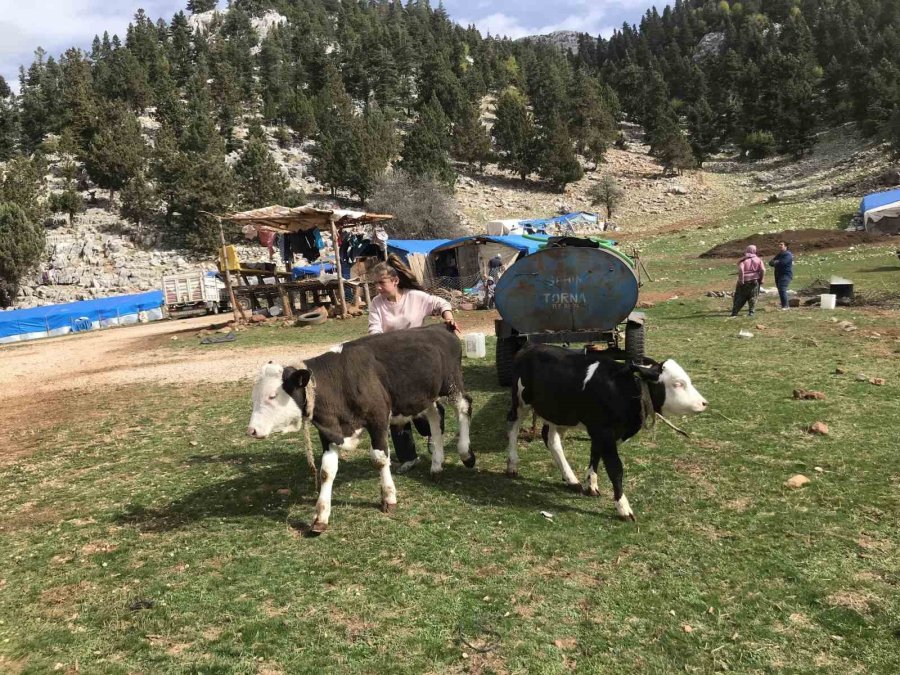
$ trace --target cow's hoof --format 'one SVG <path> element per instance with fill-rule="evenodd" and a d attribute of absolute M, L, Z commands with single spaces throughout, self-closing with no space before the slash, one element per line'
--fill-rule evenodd
<path fill-rule="evenodd" d="M 636 519 L 633 513 L 632 514 L 624 515 L 618 515 L 618 518 L 623 521 L 628 522 L 636 522 Z"/>
<path fill-rule="evenodd" d="M 443 472 L 442 470 L 438 471 L 431 471 L 430 473 L 430 477 L 433 482 L 439 482 L 442 476 Z"/>
<path fill-rule="evenodd" d="M 315 520 L 312 524 L 309 530 L 310 536 L 317 536 L 325 532 L 328 528 L 328 524 Z"/>
<path fill-rule="evenodd" d="M 582 491 L 588 496 L 595 497 L 599 497 L 600 495 L 600 491 L 596 488 L 587 488 Z"/>
<path fill-rule="evenodd" d="M 462 462 L 465 467 L 470 469 L 474 467 L 476 462 L 476 458 L 474 453 L 470 453 L 469 457 L 467 459 L 463 459 Z"/>
<path fill-rule="evenodd" d="M 382 512 L 386 514 L 390 514 L 396 511 L 397 504 L 395 503 L 382 502 Z"/>
<path fill-rule="evenodd" d="M 518 472 L 517 470 L 513 470 L 507 469 L 505 473 L 506 476 L 510 478 L 517 478 L 518 476 Z"/>
<path fill-rule="evenodd" d="M 573 483 L 571 484 L 566 484 L 567 489 L 572 492 L 578 494 L 583 494 L 584 490 L 583 486 L 579 483 Z"/>

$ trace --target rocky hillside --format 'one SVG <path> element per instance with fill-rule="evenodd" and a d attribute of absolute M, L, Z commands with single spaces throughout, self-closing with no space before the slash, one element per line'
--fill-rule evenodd
<path fill-rule="evenodd" d="M 703 170 L 690 171 L 678 176 L 664 176 L 660 166 L 648 153 L 639 127 L 624 126 L 628 141 L 624 149 L 611 148 L 603 162 L 560 195 L 531 180 L 525 183 L 489 165 L 484 174 L 461 171 L 456 186 L 456 197 L 462 221 L 473 234 L 483 231 L 484 223 L 492 219 L 545 217 L 568 211 L 597 211 L 587 196 L 588 189 L 605 174 L 613 174 L 623 191 L 623 199 L 612 219 L 621 235 L 647 236 L 654 232 L 688 226 L 695 227 L 741 205 L 770 198 L 818 199 L 838 195 L 858 194 L 898 184 L 900 177 L 881 146 L 864 143 L 848 129 L 838 129 L 823 135 L 812 153 L 797 163 L 779 157 L 748 165 L 723 156 L 706 163 Z M 46 254 L 39 268 L 24 280 L 17 308 L 144 291 L 159 287 L 162 275 L 195 268 L 214 269 L 215 261 L 210 258 L 199 258 L 184 250 L 161 249 L 153 238 L 143 237 L 102 199 L 73 222 L 48 231 Z M 269 146 L 289 177 L 292 187 L 302 188 L 314 202 L 328 204 L 328 191 L 307 173 L 308 145 L 281 150 L 273 140 Z M 242 261 L 266 261 L 266 250 L 250 245 L 240 248 Z M 52 189 L 60 189 L 61 182 L 51 173 L 48 177 Z"/>

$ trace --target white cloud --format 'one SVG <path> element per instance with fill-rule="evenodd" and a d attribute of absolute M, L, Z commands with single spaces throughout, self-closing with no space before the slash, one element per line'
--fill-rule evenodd
<path fill-rule="evenodd" d="M 623 16 L 623 11 L 630 15 L 628 7 L 646 4 L 646 0 L 622 0 L 612 3 L 600 3 L 589 0 L 560 0 L 555 3 L 523 3 L 517 7 L 528 19 L 502 12 L 496 12 L 475 18 L 459 18 L 452 13 L 452 3 L 446 3 L 451 5 L 451 17 L 463 25 L 474 24 L 483 34 L 488 33 L 494 36 L 505 36 L 514 39 L 530 35 L 540 35 L 562 30 L 568 30 L 609 37 L 621 23 L 618 17 Z M 481 8 L 483 4 L 479 2 L 476 7 Z"/>
<path fill-rule="evenodd" d="M 72 46 L 88 49 L 94 36 L 105 31 L 123 37 L 138 8 L 143 7 L 153 20 L 162 15 L 167 20 L 186 4 L 183 0 L 35 0 L 0 0 L 0 75 L 6 78 L 10 85 L 17 88 L 18 67 L 23 64 L 27 69 L 33 59 L 33 52 L 39 46 L 55 57 Z"/>

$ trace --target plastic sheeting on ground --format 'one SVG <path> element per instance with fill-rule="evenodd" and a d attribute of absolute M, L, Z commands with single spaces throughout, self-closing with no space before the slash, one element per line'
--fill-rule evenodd
<path fill-rule="evenodd" d="M 8 311 L 0 311 L 0 344 L 34 339 L 115 326 L 163 319 L 163 291 L 155 290 L 150 292 Z"/>

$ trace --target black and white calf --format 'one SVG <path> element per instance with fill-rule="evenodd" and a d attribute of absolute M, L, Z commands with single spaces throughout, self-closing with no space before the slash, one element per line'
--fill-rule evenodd
<path fill-rule="evenodd" d="M 293 366 L 283 367 L 271 362 L 263 367 L 254 386 L 252 397 L 253 409 L 247 434 L 261 439 L 274 432 L 298 431 L 306 419 L 317 428 L 322 443 L 321 484 L 312 531 L 317 533 L 326 530 L 330 518 L 332 486 L 338 469 L 338 450 L 355 448 L 363 431 L 367 431 L 372 442 L 371 461 L 380 472 L 383 511 L 392 511 L 397 503 L 396 489 L 390 471 L 388 436 L 389 424 L 404 424 L 414 417 L 425 416 L 429 421 L 433 442 L 431 473 L 435 477 L 442 471 L 443 441 L 436 402 L 444 396 L 457 409 L 459 421 L 458 453 L 466 467 L 473 467 L 476 459 L 469 446 L 471 398 L 466 394 L 462 376 L 460 341 L 441 324 L 368 336 L 340 345 L 328 352 Z"/>
<path fill-rule="evenodd" d="M 623 469 L 616 443 L 634 436 L 648 419 L 658 412 L 664 416 L 694 414 L 706 410 L 707 402 L 693 386 L 687 373 L 672 359 L 648 365 L 623 364 L 596 353 L 585 353 L 548 345 L 534 345 L 518 353 L 513 366 L 512 403 L 508 418 L 508 451 L 507 474 L 514 477 L 518 472 L 517 437 L 526 407 L 531 406 L 544 421 L 543 438 L 567 485 L 576 491 L 598 496 L 597 467 L 601 458 L 612 484 L 616 510 L 620 517 L 634 520 L 634 514 L 623 491 Z M 591 458 L 584 486 L 579 483 L 563 453 L 562 440 L 566 430 L 579 425 L 586 427 L 591 440 Z"/>

